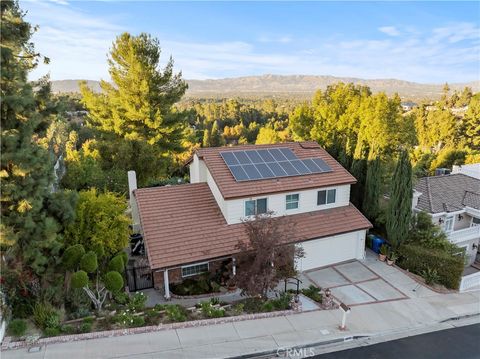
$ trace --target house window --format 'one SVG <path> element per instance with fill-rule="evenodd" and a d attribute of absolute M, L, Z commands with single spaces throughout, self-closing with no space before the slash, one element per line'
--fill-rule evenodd
<path fill-rule="evenodd" d="M 323 205 L 328 204 L 335 203 L 336 199 L 336 189 L 332 189 L 328 190 L 324 190 L 318 191 L 317 200 L 317 205 Z"/>
<path fill-rule="evenodd" d="M 446 233 L 452 231 L 453 227 L 453 225 L 454 217 L 447 217 L 445 221 L 444 229 Z"/>
<path fill-rule="evenodd" d="M 207 261 L 206 263 L 194 264 L 195 265 L 185 266 L 181 267 L 182 273 L 182 277 L 187 277 L 200 274 L 208 271 L 209 269 L 209 265 Z"/>
<path fill-rule="evenodd" d="M 286 195 L 286 210 L 294 209 L 298 209 L 299 205 L 299 194 L 289 194 L 291 195 Z"/>
<path fill-rule="evenodd" d="M 267 213 L 267 198 L 260 198 L 262 199 L 251 200 L 245 201 L 245 216 L 252 216 L 258 214 Z"/>
<path fill-rule="evenodd" d="M 480 226 L 480 218 L 478 218 L 472 217 L 472 226 Z"/>

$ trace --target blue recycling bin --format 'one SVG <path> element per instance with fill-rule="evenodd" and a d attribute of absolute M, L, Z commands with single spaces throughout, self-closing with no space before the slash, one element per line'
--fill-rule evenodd
<path fill-rule="evenodd" d="M 372 250 L 378 254 L 380 251 L 380 247 L 384 244 L 386 244 L 386 240 L 377 235 L 374 235 L 372 239 Z"/>

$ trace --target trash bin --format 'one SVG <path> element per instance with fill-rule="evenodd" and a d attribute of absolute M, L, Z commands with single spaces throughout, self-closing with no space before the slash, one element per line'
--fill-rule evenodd
<path fill-rule="evenodd" d="M 380 251 L 380 247 L 387 242 L 382 238 L 377 235 L 374 235 L 372 239 L 372 250 L 377 253 L 381 252 Z"/>

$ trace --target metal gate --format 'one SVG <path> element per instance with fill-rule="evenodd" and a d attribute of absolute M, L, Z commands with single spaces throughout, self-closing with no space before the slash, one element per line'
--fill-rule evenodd
<path fill-rule="evenodd" d="M 154 286 L 153 279 L 153 274 L 149 266 L 143 266 L 141 267 L 131 267 L 126 269 L 126 275 L 128 287 L 130 292 L 151 288 Z"/>

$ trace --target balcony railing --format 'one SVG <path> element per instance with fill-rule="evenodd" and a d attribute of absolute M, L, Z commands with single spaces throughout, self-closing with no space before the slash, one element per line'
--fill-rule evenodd
<path fill-rule="evenodd" d="M 448 239 L 453 243 L 458 243 L 460 242 L 469 240 L 480 237 L 480 226 L 474 226 L 468 228 L 450 232 L 448 234 Z"/>

